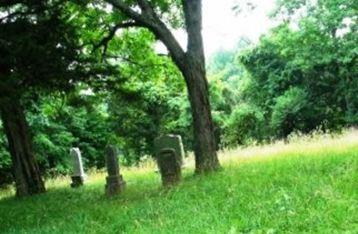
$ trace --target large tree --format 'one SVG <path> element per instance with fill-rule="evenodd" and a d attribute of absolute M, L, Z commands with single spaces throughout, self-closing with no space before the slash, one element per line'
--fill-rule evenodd
<path fill-rule="evenodd" d="M 58 1 L 5 1 L 0 3 L 0 12 L 2 16 L 0 24 L 0 112 L 11 156 L 17 196 L 24 196 L 44 192 L 45 188 L 39 170 L 32 147 L 32 138 L 26 118 L 24 106 L 41 92 L 56 89 L 67 90 L 81 77 L 82 72 L 78 69 L 80 62 L 80 51 L 76 32 L 69 22 L 68 17 L 65 13 L 65 1 Z"/>
<path fill-rule="evenodd" d="M 205 60 L 202 33 L 202 0 L 162 1 L 155 1 L 141 0 L 133 1 L 111 0 L 104 0 L 112 5 L 114 9 L 114 13 L 120 13 L 127 17 L 119 19 L 114 29 L 131 26 L 144 27 L 153 33 L 167 48 L 173 61 L 181 72 L 186 82 L 190 102 L 192 111 L 195 145 L 194 149 L 195 153 L 196 169 L 196 173 L 201 173 L 215 170 L 220 167 L 216 151 L 216 147 L 214 133 L 214 129 L 209 98 L 209 92 L 205 66 Z M 178 15 L 183 12 L 184 14 L 185 28 L 188 36 L 187 49 L 183 49 L 169 28 L 177 23 Z"/>

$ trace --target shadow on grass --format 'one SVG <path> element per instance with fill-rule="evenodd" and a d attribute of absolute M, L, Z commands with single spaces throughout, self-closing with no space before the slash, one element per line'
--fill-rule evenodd
<path fill-rule="evenodd" d="M 183 180 L 178 186 L 170 187 L 161 187 L 160 175 L 151 174 L 148 176 L 130 176 L 127 181 L 127 185 L 124 191 L 120 194 L 110 198 L 106 196 L 104 190 L 105 182 L 100 182 L 96 181 L 74 189 L 69 187 L 49 187 L 46 193 L 23 198 L 9 197 L 5 197 L 0 200 L 0 209 L 2 214 L 0 214 L 1 232 L 10 232 L 15 229 L 30 232 L 39 228 L 39 223 L 43 227 L 57 225 L 60 223 L 70 223 L 81 215 L 91 219 L 96 219 L 96 214 L 103 217 L 108 212 L 123 212 L 129 207 L 136 206 L 140 206 L 149 200 L 156 200 L 164 197 L 169 198 L 174 194 L 192 184 L 200 182 L 204 177 L 203 175 L 194 175 L 191 170 L 186 169 L 183 173 Z M 26 216 L 26 220 L 18 218 Z"/>

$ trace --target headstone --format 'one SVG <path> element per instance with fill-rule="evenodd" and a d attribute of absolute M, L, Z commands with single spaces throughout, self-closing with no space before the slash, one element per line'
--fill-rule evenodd
<path fill-rule="evenodd" d="M 179 135 L 164 135 L 159 137 L 154 140 L 154 144 L 155 152 L 154 152 L 156 156 L 159 154 L 162 149 L 167 148 L 172 148 L 175 152 L 177 159 L 180 163 L 181 166 L 183 163 L 184 154 L 184 149 L 181 136 Z"/>
<path fill-rule="evenodd" d="M 180 182 L 181 178 L 181 167 L 183 163 L 184 152 L 184 148 L 182 142 L 181 137 L 177 135 L 164 135 L 156 138 L 154 142 L 155 154 L 162 179 L 162 182 L 164 186 L 172 185 Z"/>
<path fill-rule="evenodd" d="M 70 154 L 72 158 L 73 167 L 71 179 L 72 179 L 71 187 L 75 188 L 83 185 L 85 177 L 86 176 L 84 172 L 83 167 L 81 153 L 79 149 L 80 148 L 71 148 L 70 153 Z"/>
<path fill-rule="evenodd" d="M 177 158 L 175 150 L 172 148 L 165 148 L 161 150 L 157 156 L 157 161 L 162 180 L 162 182 L 163 186 L 167 186 L 174 185 L 180 182 L 181 178 L 181 165 Z"/>
<path fill-rule="evenodd" d="M 122 175 L 120 175 L 120 171 L 118 161 L 118 152 L 116 147 L 114 146 L 107 146 L 106 151 L 106 168 L 107 166 L 108 175 L 106 178 L 106 184 L 105 189 L 106 195 L 111 196 L 115 195 L 119 193 L 123 190 L 125 186 L 125 182 L 123 179 Z"/>

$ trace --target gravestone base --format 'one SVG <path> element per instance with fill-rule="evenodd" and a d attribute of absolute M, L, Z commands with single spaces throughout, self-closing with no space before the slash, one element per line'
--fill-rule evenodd
<path fill-rule="evenodd" d="M 84 183 L 84 178 L 81 176 L 73 176 L 71 177 L 72 181 L 71 186 L 72 188 L 76 188 L 82 186 Z"/>
<path fill-rule="evenodd" d="M 169 186 L 178 185 L 181 180 L 181 176 L 176 174 L 171 174 L 173 175 L 166 175 L 166 176 L 162 178 L 162 182 L 163 186 L 167 187 Z"/>
<path fill-rule="evenodd" d="M 157 158 L 157 161 L 162 180 L 163 187 L 164 186 L 170 186 L 178 184 L 181 180 L 181 161 L 179 161 L 177 156 L 175 150 L 170 148 L 166 148 L 162 150 L 161 150 Z"/>
<path fill-rule="evenodd" d="M 121 175 L 119 176 L 108 176 L 106 177 L 106 181 L 105 192 L 107 196 L 112 196 L 120 193 L 124 188 L 126 184 Z"/>

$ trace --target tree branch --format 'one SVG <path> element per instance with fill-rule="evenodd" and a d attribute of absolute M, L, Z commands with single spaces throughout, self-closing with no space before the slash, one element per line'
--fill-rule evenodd
<path fill-rule="evenodd" d="M 94 51 L 95 51 L 101 47 L 103 46 L 102 58 L 103 57 L 104 57 L 107 51 L 108 47 L 108 43 L 112 40 L 115 35 L 117 31 L 117 30 L 125 28 L 135 27 L 139 27 L 141 26 L 139 23 L 135 22 L 127 22 L 123 23 L 120 23 L 111 28 L 108 35 L 103 38 L 98 44 L 94 45 L 93 50 Z"/>
<path fill-rule="evenodd" d="M 154 63 L 146 64 L 138 62 L 128 57 L 122 56 L 110 55 L 106 56 L 109 58 L 118 59 L 126 62 L 133 65 L 143 68 L 161 67 L 165 67 L 168 66 L 164 63 Z"/>
<path fill-rule="evenodd" d="M 121 0 L 105 0 L 106 2 L 111 4 L 113 7 L 118 9 L 130 18 L 136 21 L 136 22 L 140 22 L 143 24 L 145 24 L 145 20 L 143 16 L 139 13 L 130 8 L 130 7 Z"/>
<path fill-rule="evenodd" d="M 138 3 L 140 8 L 141 8 L 142 12 L 142 14 L 150 17 L 155 17 L 156 15 L 156 13 L 155 13 L 153 8 L 147 0 L 137 0 Z"/>
<path fill-rule="evenodd" d="M 117 9 L 136 22 L 150 30 L 154 34 L 158 40 L 162 41 L 169 51 L 172 58 L 177 65 L 182 68 L 185 64 L 184 59 L 185 53 L 181 46 L 167 26 L 163 21 L 161 21 L 150 4 L 147 0 L 137 0 L 137 2 L 142 11 L 141 14 L 135 11 L 121 0 L 104 0 L 113 5 L 113 7 Z"/>

